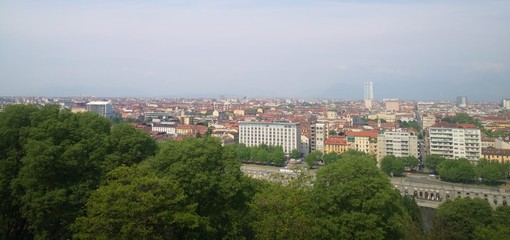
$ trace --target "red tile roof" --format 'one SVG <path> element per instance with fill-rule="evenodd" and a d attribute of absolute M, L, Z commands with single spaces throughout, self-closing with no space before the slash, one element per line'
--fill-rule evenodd
<path fill-rule="evenodd" d="M 377 138 L 377 137 L 379 133 L 376 131 L 362 131 L 358 132 L 352 131 L 347 131 L 346 134 L 348 136 L 360 137 L 364 137 Z"/>

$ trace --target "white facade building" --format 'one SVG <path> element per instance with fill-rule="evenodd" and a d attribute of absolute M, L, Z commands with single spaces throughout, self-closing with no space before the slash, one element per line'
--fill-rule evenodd
<path fill-rule="evenodd" d="M 259 122 L 239 122 L 239 143 L 245 144 L 247 146 L 257 146 L 261 144 L 265 144 L 271 146 L 282 146 L 285 154 L 290 154 L 295 149 L 300 150 L 301 140 L 301 129 L 299 123 L 291 123 L 275 122 L 271 123 Z"/>
<path fill-rule="evenodd" d="M 417 136 L 410 132 L 407 132 L 400 129 L 392 131 L 381 132 L 377 138 L 378 146 L 378 152 L 377 157 L 378 161 L 388 155 L 393 155 L 397 157 L 402 157 L 413 156 L 418 158 L 418 140 Z"/>
<path fill-rule="evenodd" d="M 112 104 L 110 101 L 93 101 L 86 104 L 86 108 L 88 112 L 92 112 L 96 113 L 101 116 L 109 118 L 114 116 Z"/>
<path fill-rule="evenodd" d="M 151 123 L 151 131 L 158 132 L 164 132 L 168 134 L 176 134 L 176 128 L 175 124 L 165 124 Z"/>
<path fill-rule="evenodd" d="M 472 161 L 478 161 L 481 156 L 481 133 L 479 128 L 471 124 L 459 124 L 439 123 L 429 128 L 429 153 L 439 155 L 451 159 L 465 158 Z"/>

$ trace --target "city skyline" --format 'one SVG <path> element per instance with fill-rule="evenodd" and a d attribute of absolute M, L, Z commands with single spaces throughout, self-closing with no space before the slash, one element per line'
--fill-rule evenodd
<path fill-rule="evenodd" d="M 458 96 L 466 96 L 471 101 L 498 101 L 509 97 L 510 81 L 510 3 L 502 1 L 433 1 L 425 3 L 412 3 L 396 0 L 372 1 L 220 1 L 212 3 L 205 1 L 151 1 L 69 2 L 54 0 L 43 2 L 0 2 L 0 96 L 84 96 L 153 97 L 216 97 L 221 95 L 232 96 L 342 99 L 363 99 L 363 82 L 371 81 L 376 87 L 376 99 L 394 98 L 416 100 L 454 100 Z"/>

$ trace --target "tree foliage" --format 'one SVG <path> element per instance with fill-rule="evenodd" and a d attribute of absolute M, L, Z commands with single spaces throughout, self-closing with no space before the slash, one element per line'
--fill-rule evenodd
<path fill-rule="evenodd" d="M 50 105 L 39 109 L 32 106 L 10 106 L 0 116 L 0 131 L 2 135 L 13 135 L 5 138 L 10 142 L 2 142 L 0 165 L 2 174 L 6 174 L 5 170 L 9 170 L 8 175 L 2 176 L 3 181 L 1 191 L 5 202 L 2 206 L 1 214 L 8 227 L 3 234 L 6 238 L 28 238 L 32 236 L 37 239 L 62 239 L 69 238 L 71 234 L 69 227 L 77 217 L 82 214 L 85 202 L 92 191 L 96 189 L 106 173 L 120 164 L 116 162 L 108 162 L 121 152 L 116 150 L 115 137 L 110 135 L 111 124 L 107 119 L 91 113 L 72 113 L 68 110 L 60 110 L 58 106 Z M 140 160 L 154 153 L 155 149 L 143 153 L 138 156 Z M 134 148 L 141 142 L 135 137 L 128 145 Z M 130 138 L 130 134 L 124 134 L 121 138 Z M 19 119 L 20 123 L 12 124 L 14 119 Z M 136 162 L 124 162 L 124 164 L 133 164 Z"/>
<path fill-rule="evenodd" d="M 124 167 L 116 169 L 110 173 L 107 184 L 101 187 L 91 195 L 87 202 L 87 212 L 85 216 L 78 218 L 73 227 L 75 239 L 181 239 L 192 238 L 193 230 L 199 227 L 201 220 L 195 212 L 196 204 L 188 202 L 183 190 L 174 181 L 167 177 L 159 177 L 152 173 L 141 170 L 135 167 Z"/>
<path fill-rule="evenodd" d="M 256 234 L 254 239 L 309 239 L 313 236 L 314 224 L 313 220 L 310 216 L 308 193 L 306 188 L 285 186 L 276 184 L 270 184 L 256 194 L 250 206 L 252 220 L 250 224 Z"/>
<path fill-rule="evenodd" d="M 461 158 L 456 160 L 447 159 L 441 162 L 439 166 L 439 174 L 442 180 L 453 182 L 465 182 L 463 183 L 474 182 L 476 175 L 474 167 L 469 160 Z"/>
<path fill-rule="evenodd" d="M 294 149 L 291 151 L 290 158 L 294 159 L 298 159 L 301 158 L 302 154 L 298 151 L 300 150 Z"/>
<path fill-rule="evenodd" d="M 399 120 L 397 121 L 401 129 L 402 128 L 412 128 L 419 132 L 420 130 L 421 132 L 421 127 L 419 123 L 416 121 L 405 121 Z"/>
<path fill-rule="evenodd" d="M 392 187 L 388 179 L 376 166 L 375 162 L 370 158 L 359 156 L 357 157 L 350 157 L 326 166 L 318 170 L 317 177 L 312 190 L 312 196 L 314 204 L 313 209 L 318 226 L 318 238 L 328 239 L 397 239 L 402 237 L 405 219 L 409 217 L 399 200 L 400 196 Z"/>
<path fill-rule="evenodd" d="M 432 235 L 432 239 L 444 240 L 451 239 L 475 239 L 475 231 L 477 227 L 482 228 L 492 223 L 492 209 L 488 202 L 482 199 L 476 198 L 473 199 L 469 198 L 459 198 L 454 200 L 448 200 L 440 205 L 437 210 L 433 220 Z"/>
<path fill-rule="evenodd" d="M 218 140 L 210 137 L 195 139 L 187 139 L 181 142 L 168 142 L 162 145 L 159 153 L 154 157 L 142 163 L 145 166 L 154 171 L 160 176 L 167 176 L 179 184 L 190 201 L 197 204 L 196 212 L 205 222 L 196 230 L 197 238 L 211 238 L 215 239 L 224 237 L 231 238 L 240 238 L 248 232 L 248 223 L 246 217 L 249 209 L 247 205 L 255 193 L 256 185 L 252 180 L 241 173 L 237 152 L 230 148 L 224 148 Z"/>
<path fill-rule="evenodd" d="M 243 144 L 233 144 L 225 147 L 237 152 L 239 160 L 246 163 L 258 163 L 276 165 L 283 166 L 285 162 L 285 155 L 282 146 L 269 146 L 265 144 L 262 144 L 258 146 L 252 147 L 248 147 Z"/>
<path fill-rule="evenodd" d="M 307 164 L 310 169 L 317 163 L 322 161 L 323 159 L 323 153 L 319 151 L 313 151 L 306 156 L 305 160 Z"/>
<path fill-rule="evenodd" d="M 437 173 L 438 169 L 438 165 L 439 166 L 441 162 L 445 160 L 445 158 L 439 155 L 432 154 L 432 155 L 427 156 L 425 159 L 425 166 L 428 170 L 432 172 Z"/>
<path fill-rule="evenodd" d="M 404 159 L 399 157 L 396 157 L 392 155 L 387 155 L 382 159 L 380 164 L 381 168 L 381 170 L 390 176 L 401 176 L 404 172 Z"/>
<path fill-rule="evenodd" d="M 485 159 L 481 159 L 477 164 L 475 167 L 476 173 L 478 178 L 479 178 L 484 182 L 490 184 L 496 184 L 498 183 L 506 177 L 506 165 L 493 161 L 489 161 Z"/>

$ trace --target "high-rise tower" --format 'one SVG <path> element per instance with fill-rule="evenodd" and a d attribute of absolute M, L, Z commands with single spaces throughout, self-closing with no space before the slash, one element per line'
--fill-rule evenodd
<path fill-rule="evenodd" d="M 364 100 L 373 100 L 373 83 L 370 81 L 364 83 Z"/>
<path fill-rule="evenodd" d="M 364 83 L 364 97 L 365 107 L 369 109 L 372 109 L 373 93 L 373 83 L 370 81 Z"/>

